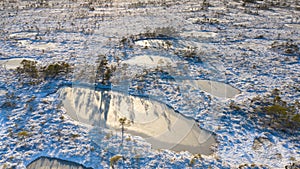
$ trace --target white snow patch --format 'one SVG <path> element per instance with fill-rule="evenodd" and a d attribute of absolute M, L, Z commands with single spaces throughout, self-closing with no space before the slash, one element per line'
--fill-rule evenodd
<path fill-rule="evenodd" d="M 218 34 L 214 32 L 208 32 L 192 31 L 187 31 L 189 32 L 184 32 L 179 34 L 183 37 L 187 37 L 202 38 L 212 38 L 217 36 Z"/>
<path fill-rule="evenodd" d="M 36 36 L 37 34 L 37 32 L 21 32 L 17 33 L 14 33 L 9 35 L 10 38 L 18 39 L 27 38 L 32 38 Z"/>
<path fill-rule="evenodd" d="M 20 40 L 18 41 L 21 46 L 25 47 L 30 50 L 51 50 L 57 48 L 57 44 L 55 43 L 50 43 L 52 42 L 46 43 L 31 43 L 31 41 L 27 40 Z"/>
<path fill-rule="evenodd" d="M 300 29 L 300 24 L 285 24 L 285 26 L 289 27 L 294 28 Z"/>
<path fill-rule="evenodd" d="M 21 62 L 24 60 L 26 60 L 35 61 L 35 60 L 28 58 L 12 58 L 14 59 L 10 59 L 0 60 L 0 66 L 3 67 L 7 68 L 8 69 L 15 69 L 20 66 Z"/>
<path fill-rule="evenodd" d="M 5 90 L 0 89 L 0 96 L 2 96 L 6 94 L 8 92 Z"/>
<path fill-rule="evenodd" d="M 141 66 L 149 68 L 159 66 L 175 65 L 175 61 L 170 58 L 161 56 L 151 55 L 142 55 L 140 56 L 136 56 L 127 60 L 126 60 L 122 62 L 130 65 L 134 65 Z"/>

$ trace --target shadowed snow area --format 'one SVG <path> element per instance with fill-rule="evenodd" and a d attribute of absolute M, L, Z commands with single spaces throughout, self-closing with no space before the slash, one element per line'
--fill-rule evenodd
<path fill-rule="evenodd" d="M 191 85 L 189 86 L 193 87 L 197 89 L 200 89 L 214 96 L 222 98 L 233 98 L 238 94 L 241 92 L 237 89 L 225 83 L 213 81 L 207 80 L 184 80 L 183 79 L 182 84 L 187 85 Z"/>
<path fill-rule="evenodd" d="M 64 160 L 53 158 L 43 157 L 41 157 L 31 163 L 25 168 L 30 169 L 89 169 L 91 168 L 87 168 L 82 165 L 77 163 Z"/>
<path fill-rule="evenodd" d="M 0 60 L 0 66 L 3 67 L 7 68 L 8 69 L 15 69 L 20 66 L 21 62 L 26 59 L 27 60 L 34 61 L 33 59 L 23 58 L 12 58 L 14 59 L 10 59 Z"/>
<path fill-rule="evenodd" d="M 176 151 L 188 151 L 195 154 L 198 153 L 208 155 L 212 154 L 211 146 L 217 142 L 211 132 L 199 128 L 194 120 L 186 118 L 166 105 L 156 101 L 138 97 L 126 95 L 121 93 L 110 91 L 97 91 L 86 88 L 63 88 L 60 93 L 64 107 L 70 117 L 82 123 L 96 126 L 120 129 L 119 119 L 125 117 L 128 119 L 128 125 L 126 125 L 126 132 L 143 137 L 147 142 L 151 143 L 153 148 L 158 149 L 170 149 Z"/>

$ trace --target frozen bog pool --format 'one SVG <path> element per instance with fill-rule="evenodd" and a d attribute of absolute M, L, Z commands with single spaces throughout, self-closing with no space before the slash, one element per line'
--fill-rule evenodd
<path fill-rule="evenodd" d="M 171 108 L 157 101 L 149 99 L 126 95 L 122 93 L 111 91 L 96 91 L 90 88 L 68 87 L 60 90 L 60 95 L 64 107 L 68 115 L 73 119 L 86 124 L 94 126 L 106 127 L 114 129 L 120 129 L 119 118 L 127 117 L 129 125 L 126 126 L 126 132 L 143 137 L 147 142 L 151 143 L 153 148 L 158 149 L 168 149 L 176 151 L 188 151 L 194 154 L 198 153 L 208 155 L 212 154 L 213 152 L 211 148 L 216 143 L 215 136 L 210 132 L 199 128 L 195 121 L 192 119 L 187 118 L 176 112 Z"/>
<path fill-rule="evenodd" d="M 10 33 L 9 38 L 18 39 L 30 39 L 30 38 L 34 39 L 38 34 L 37 32 L 16 32 L 11 34 Z"/>
<path fill-rule="evenodd" d="M 26 168 L 29 169 L 90 169 L 92 168 L 87 168 L 82 165 L 77 163 L 64 160 L 54 158 L 44 157 L 40 157 L 29 164 Z"/>
<path fill-rule="evenodd" d="M 0 60 L 0 66 L 3 67 L 7 68 L 8 69 L 15 69 L 20 66 L 20 65 L 23 60 L 27 60 L 34 61 L 33 59 L 23 58 L 13 58 L 11 59 L 6 59 Z"/>
<path fill-rule="evenodd" d="M 176 63 L 173 60 L 167 57 L 152 55 L 143 55 L 139 56 L 136 56 L 127 60 L 126 60 L 122 62 L 131 65 L 142 66 L 148 68 L 160 66 L 174 65 Z"/>
<path fill-rule="evenodd" d="M 184 32 L 180 34 L 182 37 L 187 37 L 202 38 L 213 38 L 217 36 L 218 34 L 214 32 L 209 32 L 193 31 L 187 31 L 189 32 Z"/>
<path fill-rule="evenodd" d="M 44 42 L 34 43 L 32 41 L 28 40 L 19 40 L 18 42 L 20 43 L 18 44 L 28 49 L 29 50 L 52 50 L 57 48 L 57 44 L 49 42 L 49 43 Z"/>
<path fill-rule="evenodd" d="M 237 89 L 225 83 L 215 81 L 207 80 L 183 80 L 182 83 L 182 85 L 188 85 L 195 88 L 195 89 L 199 89 L 204 91 L 214 96 L 222 98 L 232 98 L 236 96 L 236 95 L 240 93 L 240 90 Z"/>

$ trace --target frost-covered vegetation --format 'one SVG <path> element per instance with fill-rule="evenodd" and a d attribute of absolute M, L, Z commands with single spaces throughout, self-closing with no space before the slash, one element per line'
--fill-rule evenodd
<path fill-rule="evenodd" d="M 300 154 L 300 121 L 299 103 L 300 97 L 300 38 L 300 3 L 296 0 L 232 0 L 226 1 L 200 0 L 94 0 L 71 0 L 67 1 L 51 0 L 26 1 L 16 0 L 2 0 L 0 4 L 0 155 L 0 168 L 24 168 L 34 160 L 46 156 L 71 161 L 93 168 L 253 168 L 299 168 Z M 66 87 L 88 87 L 96 90 L 113 91 L 157 101 L 165 105 L 188 118 L 195 120 L 198 126 L 213 133 L 218 143 L 213 149 L 213 155 L 193 154 L 187 151 L 179 152 L 164 149 L 156 150 L 142 138 L 126 131 L 127 127 L 121 125 L 119 131 L 87 125 L 70 117 L 61 101 L 64 96 L 59 94 L 59 89 Z M 113 99 L 103 94 L 94 98 Z M 239 92 L 226 94 L 235 89 Z M 77 93 L 79 97 L 86 93 Z M 81 100 L 75 100 L 80 106 Z M 101 108 L 109 105 L 102 104 Z"/>

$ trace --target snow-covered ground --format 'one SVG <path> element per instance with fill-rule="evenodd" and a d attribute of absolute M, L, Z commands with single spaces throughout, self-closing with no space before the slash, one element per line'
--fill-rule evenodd
<path fill-rule="evenodd" d="M 300 28 L 300 6 L 298 0 L 274 1 L 251 1 L 235 0 L 223 1 L 173 0 L 161 1 L 157 0 L 93 1 L 80 0 L 68 1 L 0 1 L 0 122 L 0 168 L 25 168 L 31 162 L 41 156 L 53 157 L 78 163 L 91 168 L 109 168 L 116 154 L 124 156 L 113 164 L 117 168 L 235 168 L 240 167 L 281 168 L 300 161 L 300 140 L 299 131 L 291 134 L 261 126 L 246 113 L 251 110 L 248 104 L 253 97 L 268 95 L 275 87 L 281 91 L 280 97 L 289 103 L 300 99 Z M 121 147 L 121 131 L 87 125 L 70 118 L 62 104 L 59 89 L 66 86 L 81 84 L 94 85 L 99 58 L 105 54 L 109 66 L 117 66 L 111 77 L 111 89 L 139 97 L 144 97 L 156 100 L 188 118 L 193 118 L 200 127 L 215 134 L 217 142 L 212 155 L 195 156 L 187 151 L 175 152 L 165 149 L 152 149 L 151 144 L 141 137 L 130 134 L 125 131 L 125 141 Z M 20 58 L 35 60 L 42 66 L 61 61 L 74 65 L 74 72 L 66 78 L 46 79 L 34 84 L 28 83 L 26 77 L 17 75 L 14 70 L 20 63 Z M 231 111 L 228 106 L 233 101 L 240 106 L 241 111 Z"/>

